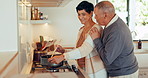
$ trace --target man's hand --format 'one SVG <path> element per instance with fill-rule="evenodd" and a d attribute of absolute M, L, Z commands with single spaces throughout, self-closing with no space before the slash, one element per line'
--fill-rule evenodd
<path fill-rule="evenodd" d="M 93 40 L 97 38 L 100 38 L 101 37 L 100 33 L 96 27 L 94 27 L 90 30 L 89 34 Z"/>
<path fill-rule="evenodd" d="M 64 60 L 64 55 L 59 55 L 61 56 L 55 56 L 51 58 L 48 59 L 48 63 L 49 62 L 53 63 L 58 64 Z"/>

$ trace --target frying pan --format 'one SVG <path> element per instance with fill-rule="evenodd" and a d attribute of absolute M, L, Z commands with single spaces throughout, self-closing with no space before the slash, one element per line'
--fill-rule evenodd
<path fill-rule="evenodd" d="M 53 55 L 43 55 L 45 56 L 41 56 L 40 59 L 40 63 L 43 67 L 47 67 L 50 68 L 48 67 L 53 68 L 57 68 L 61 66 L 63 66 L 63 61 L 58 64 L 53 63 L 49 62 L 48 63 L 48 58 L 49 58 Z M 52 56 L 58 56 L 62 54 L 56 54 Z"/>

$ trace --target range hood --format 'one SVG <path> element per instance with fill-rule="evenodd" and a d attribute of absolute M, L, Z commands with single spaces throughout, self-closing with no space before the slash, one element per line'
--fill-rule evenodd
<path fill-rule="evenodd" d="M 30 0 L 31 5 L 34 7 L 62 7 L 69 3 L 69 2 L 73 0 Z"/>

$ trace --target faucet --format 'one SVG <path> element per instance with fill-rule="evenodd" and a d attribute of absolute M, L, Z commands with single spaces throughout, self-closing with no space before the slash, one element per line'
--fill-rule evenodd
<path fill-rule="evenodd" d="M 132 31 L 131 34 L 134 33 L 135 35 L 136 37 L 137 35 L 136 31 Z"/>
<path fill-rule="evenodd" d="M 135 31 L 133 31 L 131 32 L 133 40 L 137 35 L 137 32 Z"/>

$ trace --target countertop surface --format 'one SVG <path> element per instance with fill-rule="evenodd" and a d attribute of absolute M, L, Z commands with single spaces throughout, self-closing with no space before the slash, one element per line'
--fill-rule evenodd
<path fill-rule="evenodd" d="M 2 71 L 2 70 L 8 63 L 15 55 L 17 52 L 0 52 L 0 71 Z"/>
<path fill-rule="evenodd" d="M 134 53 L 137 54 L 148 54 L 148 48 L 145 48 L 141 49 L 134 49 Z"/>
<path fill-rule="evenodd" d="M 11 78 L 79 78 L 76 76 L 77 75 L 71 72 L 67 72 L 65 73 L 45 73 L 31 74 L 25 74 L 12 76 Z"/>
<path fill-rule="evenodd" d="M 76 72 L 70 72 L 66 71 L 64 72 L 53 72 L 55 73 L 52 72 L 48 73 L 50 72 L 47 73 L 43 72 L 45 73 L 41 72 L 37 72 L 28 74 L 18 74 L 11 77 L 9 78 L 82 78 L 78 76 L 74 73 Z M 81 68 L 78 68 L 80 72 L 84 75 L 85 75 L 85 78 L 89 78 L 87 74 L 82 70 L 79 69 Z M 70 63 L 68 64 L 77 65 L 75 60 L 69 60 L 68 62 Z M 79 73 L 79 75 L 80 75 L 80 74 Z M 84 77 L 83 76 L 83 78 L 84 78 Z"/>

